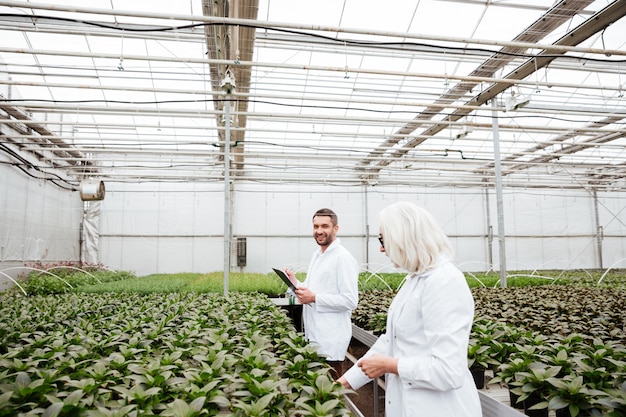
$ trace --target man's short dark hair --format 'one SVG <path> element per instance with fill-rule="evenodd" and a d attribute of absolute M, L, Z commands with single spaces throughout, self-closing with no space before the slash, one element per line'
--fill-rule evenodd
<path fill-rule="evenodd" d="M 327 216 L 331 218 L 331 221 L 334 227 L 338 224 L 338 217 L 336 213 L 332 210 L 327 208 L 323 208 L 318 210 L 317 210 L 313 216 L 313 218 L 317 217 L 318 216 Z"/>

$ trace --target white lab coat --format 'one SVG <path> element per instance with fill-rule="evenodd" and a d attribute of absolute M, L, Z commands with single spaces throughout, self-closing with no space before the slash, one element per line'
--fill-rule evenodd
<path fill-rule="evenodd" d="M 305 334 L 310 343 L 318 348 L 318 353 L 332 361 L 340 361 L 344 359 L 351 339 L 352 330 L 351 325 L 351 316 L 358 303 L 358 276 L 359 270 L 357 260 L 340 244 L 340 239 L 336 238 L 323 254 L 320 248 L 314 253 L 308 269 L 306 279 L 301 285 L 310 289 L 316 296 L 316 302 L 304 306 L 302 315 Z"/>
<path fill-rule="evenodd" d="M 398 374 L 386 374 L 385 412 L 387 417 L 431 416 L 454 417 L 482 417 L 482 412 L 477 390 L 468 367 L 467 354 L 469 336 L 473 320 L 474 305 L 472 296 L 463 274 L 447 260 L 442 260 L 435 269 L 419 276 L 410 275 L 394 299 L 389 309 L 386 331 L 364 356 L 369 356 L 375 353 L 398 358 Z M 344 376 L 354 389 L 358 389 L 370 380 L 355 364 Z"/>

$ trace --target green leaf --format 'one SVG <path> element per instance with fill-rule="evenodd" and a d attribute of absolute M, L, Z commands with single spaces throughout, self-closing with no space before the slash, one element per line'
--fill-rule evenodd
<path fill-rule="evenodd" d="M 68 396 L 63 402 L 64 404 L 73 405 L 77 405 L 85 393 L 81 390 L 76 390 L 72 392 L 68 395 Z"/>
<path fill-rule="evenodd" d="M 269 393 L 260 398 L 259 400 L 255 402 L 256 406 L 260 407 L 259 408 L 259 409 L 263 409 L 267 408 L 275 396 L 275 394 L 273 393 Z"/>
<path fill-rule="evenodd" d="M 184 401 L 180 399 L 176 399 L 171 403 L 169 404 L 167 408 L 162 414 L 163 416 L 186 417 L 193 415 L 193 412 L 188 404 Z"/>
<path fill-rule="evenodd" d="M 530 407 L 529 410 L 533 410 L 546 409 L 548 406 L 548 402 L 546 401 L 542 401 Z"/>
<path fill-rule="evenodd" d="M 564 349 L 560 349 L 562 350 L 559 350 L 556 356 L 556 359 L 560 361 L 564 361 L 567 360 L 568 356 L 567 351 Z"/>
<path fill-rule="evenodd" d="M 1 394 L 0 395 L 0 409 L 4 408 L 5 406 L 10 404 L 10 400 L 13 394 L 13 391 L 8 391 Z"/>
<path fill-rule="evenodd" d="M 20 390 L 22 390 L 26 388 L 30 385 L 31 381 L 31 379 L 29 375 L 25 372 L 18 372 L 15 382 L 16 387 Z"/>
<path fill-rule="evenodd" d="M 552 397 L 549 401 L 548 408 L 551 409 L 561 409 L 568 406 L 569 402 L 561 397 L 559 396 L 554 396 L 556 397 Z"/>
<path fill-rule="evenodd" d="M 42 417 L 55 417 L 59 415 L 65 405 L 61 402 L 57 402 L 57 403 L 52 404 L 46 409 L 42 415 Z"/>
<path fill-rule="evenodd" d="M 316 378 L 315 384 L 319 392 L 324 393 L 328 393 L 332 391 L 333 389 L 333 381 L 326 375 L 321 375 Z"/>
<path fill-rule="evenodd" d="M 191 409 L 192 410 L 196 412 L 200 412 L 202 409 L 206 400 L 206 397 L 198 397 L 189 404 L 189 405 Z"/>
<path fill-rule="evenodd" d="M 215 404 L 222 408 L 226 408 L 230 407 L 231 404 L 229 398 L 224 395 L 216 395 L 211 397 L 207 402 Z"/>
<path fill-rule="evenodd" d="M 328 414 L 340 404 L 340 401 L 337 399 L 333 399 L 321 404 L 318 405 L 320 406 L 315 408 L 322 414 L 326 415 Z"/>
<path fill-rule="evenodd" d="M 572 380 L 570 384 L 570 390 L 573 390 L 578 393 L 583 386 L 583 377 L 579 375 Z"/>
<path fill-rule="evenodd" d="M 129 405 L 118 409 L 111 409 L 104 407 L 99 407 L 95 410 L 88 410 L 85 414 L 89 417 L 132 417 L 137 415 L 136 411 L 134 411 L 137 405 Z"/>

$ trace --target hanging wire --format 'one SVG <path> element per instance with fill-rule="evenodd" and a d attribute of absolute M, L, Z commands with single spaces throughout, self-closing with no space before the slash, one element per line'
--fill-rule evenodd
<path fill-rule="evenodd" d="M 124 33 L 125 35 L 124 29 L 122 29 L 121 46 L 120 58 L 119 63 L 117 67 L 118 70 L 123 71 L 124 71 L 123 61 L 124 59 Z"/>
<path fill-rule="evenodd" d="M 605 32 L 608 27 L 605 27 L 601 32 L 600 36 L 602 45 L 603 50 L 604 49 L 606 49 L 604 37 Z M 605 56 L 610 57 L 611 57 L 612 54 L 606 51 Z"/>

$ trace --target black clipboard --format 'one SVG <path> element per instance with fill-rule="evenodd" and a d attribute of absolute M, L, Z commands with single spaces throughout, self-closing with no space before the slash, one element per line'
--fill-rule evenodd
<path fill-rule="evenodd" d="M 296 290 L 296 285 L 292 282 L 284 271 L 276 268 L 273 268 L 274 271 L 290 289 L 294 291 Z"/>

